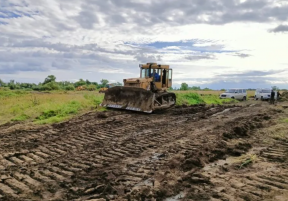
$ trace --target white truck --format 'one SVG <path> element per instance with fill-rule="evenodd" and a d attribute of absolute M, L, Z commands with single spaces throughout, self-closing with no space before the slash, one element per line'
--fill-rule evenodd
<path fill-rule="evenodd" d="M 269 100 L 271 95 L 271 89 L 263 88 L 258 88 L 259 89 L 256 89 L 254 98 L 256 99 L 254 100 Z M 277 98 L 277 91 L 275 91 L 275 101 Z"/>
<path fill-rule="evenodd" d="M 233 89 L 229 89 L 224 93 L 220 94 L 219 98 L 223 99 L 228 98 L 230 98 L 238 100 L 246 100 L 247 98 L 247 93 L 246 89 L 239 88 L 235 88 Z"/>

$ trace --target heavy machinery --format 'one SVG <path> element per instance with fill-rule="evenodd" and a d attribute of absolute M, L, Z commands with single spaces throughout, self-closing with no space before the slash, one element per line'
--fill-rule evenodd
<path fill-rule="evenodd" d="M 107 91 L 108 87 L 108 85 L 105 87 L 100 88 L 99 93 L 105 93 Z"/>
<path fill-rule="evenodd" d="M 114 83 L 109 83 L 111 84 L 106 84 L 106 86 L 102 88 L 100 88 L 99 93 L 104 93 L 110 88 L 116 86 L 116 84 Z"/>
<path fill-rule="evenodd" d="M 141 112 L 150 113 L 157 110 L 167 109 L 175 105 L 176 101 L 176 94 L 167 91 L 172 85 L 172 69 L 169 68 L 169 65 L 163 65 L 155 63 L 148 63 L 146 64 L 139 64 L 140 70 L 140 78 L 131 78 L 123 80 L 124 86 L 117 86 L 110 88 L 106 90 L 103 102 L 102 101 L 101 106 L 111 108 L 116 108 L 137 111 Z"/>

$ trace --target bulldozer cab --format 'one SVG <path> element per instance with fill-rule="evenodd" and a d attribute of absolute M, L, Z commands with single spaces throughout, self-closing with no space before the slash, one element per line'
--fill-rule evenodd
<path fill-rule="evenodd" d="M 140 77 L 143 78 L 152 78 L 157 88 L 157 89 L 161 90 L 160 89 L 164 90 L 171 87 L 172 85 L 172 69 L 169 68 L 169 65 L 162 65 L 154 63 L 149 63 L 145 64 L 140 64 L 139 66 L 141 70 L 140 71 Z"/>

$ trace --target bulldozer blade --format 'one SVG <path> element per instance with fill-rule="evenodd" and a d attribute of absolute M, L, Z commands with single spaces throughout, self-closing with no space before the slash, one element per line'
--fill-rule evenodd
<path fill-rule="evenodd" d="M 136 88 L 119 86 L 115 86 L 105 91 L 105 94 L 103 102 L 101 104 L 102 107 L 115 108 L 130 110 L 148 113 L 152 113 L 153 111 L 153 105 L 155 97 L 155 94 L 150 91 L 140 88 Z"/>

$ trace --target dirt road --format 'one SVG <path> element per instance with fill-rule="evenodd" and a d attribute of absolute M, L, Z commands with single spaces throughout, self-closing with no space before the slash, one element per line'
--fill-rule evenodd
<path fill-rule="evenodd" d="M 67 122 L 49 126 L 28 128 L 24 129 L 20 127 L 7 125 L 0 128 L 0 200 L 95 200 L 103 198 L 107 200 L 206 200 L 220 201 L 249 200 L 287 200 L 288 179 L 287 164 L 288 143 L 286 139 L 288 125 L 279 120 L 287 115 L 287 111 L 279 106 L 270 106 L 266 103 L 252 101 L 245 104 L 209 107 L 202 105 L 187 107 L 178 107 L 162 113 L 149 115 L 123 111 L 112 111 L 100 113 L 90 113 Z"/>

